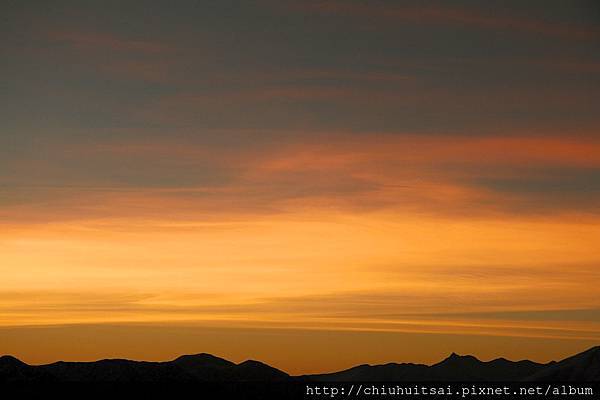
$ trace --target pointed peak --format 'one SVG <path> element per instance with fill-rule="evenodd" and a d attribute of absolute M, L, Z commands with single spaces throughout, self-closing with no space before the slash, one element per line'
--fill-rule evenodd
<path fill-rule="evenodd" d="M 469 355 L 460 355 L 454 352 L 453 352 L 445 359 L 448 360 L 460 360 L 473 359 L 477 359 L 473 356 Z"/>
<path fill-rule="evenodd" d="M 450 363 L 461 362 L 480 362 L 477 358 L 471 355 L 460 355 L 454 352 L 452 352 L 448 357 L 439 363 L 440 364 Z"/>

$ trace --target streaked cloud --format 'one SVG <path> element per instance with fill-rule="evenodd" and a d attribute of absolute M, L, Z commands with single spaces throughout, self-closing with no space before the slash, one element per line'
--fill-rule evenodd
<path fill-rule="evenodd" d="M 212 347 L 197 350 L 241 357 L 242 345 L 261 360 L 293 364 L 289 370 L 308 371 L 312 346 L 335 360 L 317 365 L 340 368 L 356 362 L 386 361 L 392 348 L 397 361 L 437 360 L 451 350 L 546 359 L 575 352 L 599 340 L 598 309 L 600 214 L 599 58 L 597 21 L 586 2 L 492 4 L 370 1 L 236 2 L 222 1 L 167 6 L 159 2 L 83 4 L 14 2 L 1 5 L 2 25 L 0 108 L 0 354 L 16 349 L 35 360 L 114 353 L 165 357 L 176 352 L 196 352 L 194 335 L 203 336 Z M 82 334 L 99 347 L 71 350 L 72 337 Z M 123 349 L 136 336 L 161 345 Z M 55 338 L 50 344 L 38 341 L 35 328 Z M 276 338 L 284 354 L 267 338 Z M 121 332 L 122 342 L 107 334 Z"/>
<path fill-rule="evenodd" d="M 600 31 L 593 25 L 585 27 L 573 24 L 559 23 L 538 18 L 525 17 L 505 10 L 501 13 L 493 12 L 485 7 L 472 7 L 468 8 L 458 6 L 450 7 L 446 4 L 430 4 L 426 6 L 398 5 L 391 2 L 379 1 L 367 4 L 355 1 L 310 1 L 308 2 L 295 2 L 291 7 L 295 12 L 299 10 L 329 15 L 352 17 L 361 19 L 367 23 L 386 21 L 390 23 L 406 23 L 421 24 L 452 25 L 456 27 L 467 27 L 502 31 L 527 33 L 568 39 L 589 40 L 596 38 L 600 35 Z"/>

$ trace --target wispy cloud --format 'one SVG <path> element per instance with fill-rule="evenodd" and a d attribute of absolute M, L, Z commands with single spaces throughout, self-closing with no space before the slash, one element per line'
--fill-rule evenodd
<path fill-rule="evenodd" d="M 311 1 L 309 2 L 297 2 L 289 7 L 294 10 L 327 15 L 356 18 L 360 19 L 365 23 L 371 23 L 373 27 L 378 22 L 444 25 L 465 26 L 473 28 L 494 30 L 506 32 L 516 32 L 556 37 L 566 39 L 589 40 L 599 37 L 600 32 L 595 26 L 577 26 L 573 24 L 552 22 L 539 18 L 533 18 L 507 13 L 493 13 L 485 9 L 450 7 L 436 5 L 415 7 L 377 2 L 367 4 L 351 1 Z"/>
<path fill-rule="evenodd" d="M 0 200 L 5 206 L 0 213 L 6 221 L 60 219 L 134 216 L 155 218 L 161 215 L 188 219 L 208 213 L 215 215 L 280 215 L 308 208 L 345 210 L 353 212 L 384 210 L 400 212 L 418 212 L 436 215 L 460 215 L 466 206 L 470 215 L 545 215 L 557 213 L 596 214 L 597 171 L 600 166 L 600 146 L 594 138 L 575 139 L 537 136 L 494 136 L 479 138 L 469 136 L 392 134 L 350 135 L 333 134 L 318 142 L 299 142 L 295 140 L 243 149 L 211 144 L 191 143 L 187 145 L 162 141 L 99 143 L 93 146 L 79 145 L 61 146 L 51 158 L 27 162 L 17 161 L 23 181 L 18 182 L 5 177 L 0 190 Z"/>
<path fill-rule="evenodd" d="M 52 40 L 57 42 L 61 42 L 81 50 L 94 51 L 105 49 L 121 52 L 133 52 L 155 54 L 169 52 L 172 47 L 154 40 L 140 39 L 134 39 L 106 32 L 57 30 L 57 31 L 46 32 L 44 36 L 45 40 Z"/>

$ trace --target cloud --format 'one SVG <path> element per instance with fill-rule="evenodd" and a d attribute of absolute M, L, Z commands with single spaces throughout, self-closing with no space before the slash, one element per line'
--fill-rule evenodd
<path fill-rule="evenodd" d="M 599 309 L 572 309 L 568 308 L 543 310 L 535 308 L 536 304 L 529 304 L 527 309 L 503 311 L 503 304 L 495 302 L 492 310 L 461 312 L 426 312 L 430 304 L 445 304 L 449 311 L 455 304 L 448 292 L 440 292 L 439 296 L 420 294 L 416 291 L 403 293 L 385 292 L 352 292 L 264 299 L 253 299 L 243 303 L 228 302 L 225 297 L 198 294 L 185 296 L 180 293 L 170 299 L 168 295 L 140 295 L 119 293 L 35 292 L 28 291 L 20 293 L 1 292 L 0 297 L 9 302 L 0 307 L 0 326 L 60 325 L 68 321 L 72 323 L 164 323 L 236 328 L 248 327 L 379 332 L 403 332 L 571 339 L 585 339 L 600 338 L 600 327 L 594 318 Z"/>
<path fill-rule="evenodd" d="M 542 215 L 552 213 L 596 213 L 597 171 L 600 166 L 600 143 L 592 137 L 574 139 L 557 136 L 499 136 L 475 137 L 462 135 L 360 134 L 328 134 L 321 140 L 297 140 L 292 137 L 280 142 L 243 147 L 214 143 L 167 141 L 125 142 L 121 141 L 83 145 L 74 144 L 46 149 L 50 157 L 33 161 L 15 160 L 9 164 L 20 170 L 20 183 L 5 177 L 0 192 L 4 218 L 10 220 L 20 215 L 29 218 L 83 218 L 130 216 L 193 218 L 207 213 L 218 215 L 283 214 L 309 208 L 346 210 L 352 212 L 375 210 L 394 210 L 398 212 L 421 212 L 440 215 L 458 215 L 467 212 L 471 215 L 518 214 Z"/>
<path fill-rule="evenodd" d="M 44 37 L 50 40 L 65 43 L 81 50 L 96 51 L 100 49 L 106 49 L 119 52 L 131 52 L 155 54 L 169 52 L 171 47 L 159 42 L 153 40 L 139 39 L 133 39 L 116 35 L 110 32 L 80 31 L 57 30 L 44 33 Z"/>
<path fill-rule="evenodd" d="M 508 14 L 503 10 L 490 10 L 471 8 L 448 7 L 439 5 L 414 7 L 410 6 L 387 5 L 381 2 L 373 2 L 368 5 L 352 1 L 312 1 L 291 3 L 290 10 L 336 16 L 358 18 L 364 21 L 393 24 L 401 23 L 441 25 L 466 26 L 471 28 L 511 32 L 515 31 L 523 33 L 554 37 L 573 40 L 591 40 L 598 37 L 600 32 L 595 26 L 577 26 L 563 22 L 558 23 L 544 20 Z"/>
<path fill-rule="evenodd" d="M 537 310 L 535 309 L 523 311 L 497 311 L 473 313 L 462 313 L 452 314 L 448 313 L 442 314 L 435 314 L 423 315 L 426 317 L 430 317 L 434 319 L 442 317 L 447 318 L 489 319 L 509 321 L 513 320 L 528 321 L 575 321 L 579 322 L 582 321 L 595 323 L 600 320 L 600 308 L 590 308 L 588 309 L 567 309 L 545 310 Z"/>

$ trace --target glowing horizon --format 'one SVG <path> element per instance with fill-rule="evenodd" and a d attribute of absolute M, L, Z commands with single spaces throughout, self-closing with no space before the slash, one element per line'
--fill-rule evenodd
<path fill-rule="evenodd" d="M 600 142 L 598 118 L 598 60 L 589 58 L 600 32 L 574 8 L 553 6 L 525 18 L 516 9 L 501 15 L 483 7 L 406 7 L 380 1 L 370 7 L 354 3 L 265 3 L 232 9 L 215 4 L 184 12 L 153 4 L 148 19 L 137 19 L 137 7 L 56 7 L 56 14 L 24 6 L 5 7 L 13 34 L 4 47 L 7 104 L 0 144 L 0 351 L 36 362 L 108 356 L 166 357 L 179 352 L 207 352 L 240 360 L 255 355 L 293 373 L 313 372 L 365 362 L 392 361 L 377 345 L 382 337 L 406 338 L 412 346 L 392 345 L 388 353 L 405 361 L 432 361 L 455 348 L 489 357 L 505 355 L 546 361 L 600 343 Z M 31 344 L 35 329 L 56 334 L 51 344 Z M 310 361 L 301 350 L 325 351 L 331 359 Z M 124 332 L 125 343 L 112 343 L 104 330 Z M 151 337 L 158 341 L 155 349 L 127 348 L 133 342 L 148 343 Z M 344 337 L 333 354 L 327 353 L 330 336 Z M 354 339 L 358 343 L 355 356 L 345 355 Z M 67 344 L 79 336 L 81 343 L 69 351 Z M 122 24 L 120 13 L 138 24 Z M 195 344 L 189 328 L 203 339 Z M 222 343 L 205 332 L 224 336 Z M 180 346 L 168 338 L 185 338 Z M 85 340 L 99 341 L 95 350 Z"/>

